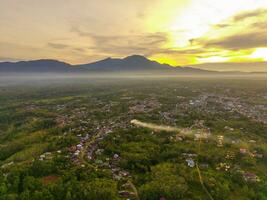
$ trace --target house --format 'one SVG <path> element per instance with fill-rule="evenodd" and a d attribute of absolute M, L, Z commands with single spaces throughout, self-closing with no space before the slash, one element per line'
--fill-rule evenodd
<path fill-rule="evenodd" d="M 42 161 L 45 159 L 45 155 L 43 154 L 42 156 L 41 154 L 39 160 Z"/>
<path fill-rule="evenodd" d="M 94 153 L 97 155 L 101 155 L 104 151 L 104 149 L 96 149 L 98 150 Z"/>
<path fill-rule="evenodd" d="M 79 150 L 81 150 L 83 146 L 82 144 L 79 144 L 75 147 Z"/>
<path fill-rule="evenodd" d="M 183 141 L 183 138 L 181 136 L 177 135 L 176 134 L 176 139 L 175 137 L 176 141 Z"/>
<path fill-rule="evenodd" d="M 231 167 L 230 164 L 226 163 L 219 163 L 219 164 L 216 168 L 217 170 L 221 170 L 226 171 L 226 172 L 230 170 Z"/>
<path fill-rule="evenodd" d="M 126 177 L 130 176 L 130 173 L 126 171 L 123 171 L 123 170 L 119 172 L 119 176 L 120 175 L 124 177 Z"/>
<path fill-rule="evenodd" d="M 135 196 L 136 195 L 132 192 L 131 192 L 124 190 L 125 191 L 120 191 L 118 192 L 121 197 L 127 198 L 131 196 Z"/>
<path fill-rule="evenodd" d="M 250 154 L 252 157 L 259 158 L 263 158 L 263 154 L 256 152 L 258 151 L 254 151 Z"/>
<path fill-rule="evenodd" d="M 195 166 L 195 163 L 193 159 L 191 158 L 187 158 L 186 161 L 188 166 L 192 168 Z"/>
<path fill-rule="evenodd" d="M 183 156 L 188 157 L 197 157 L 197 154 L 193 153 L 182 153 Z"/>
<path fill-rule="evenodd" d="M 240 148 L 240 153 L 242 154 L 246 154 L 247 153 L 247 149 L 243 148 Z"/>
<path fill-rule="evenodd" d="M 76 156 L 78 156 L 80 153 L 79 149 L 78 151 L 77 149 L 73 155 Z"/>
<path fill-rule="evenodd" d="M 263 158 L 263 154 L 258 153 L 254 153 L 254 157 L 259 158 Z"/>
<path fill-rule="evenodd" d="M 209 168 L 209 164 L 202 163 L 204 164 L 200 164 L 200 168 L 205 169 Z"/>
<path fill-rule="evenodd" d="M 217 145 L 219 147 L 223 147 L 224 136 L 220 135 L 217 136 L 218 140 Z"/>
<path fill-rule="evenodd" d="M 259 182 L 260 180 L 258 176 L 253 173 L 247 172 L 243 174 L 243 177 L 245 181 L 250 182 Z"/>
<path fill-rule="evenodd" d="M 202 132 L 194 134 L 195 139 L 194 137 L 195 142 L 197 140 L 204 140 L 209 139 L 207 138 L 211 135 L 210 134 L 205 132 Z"/>

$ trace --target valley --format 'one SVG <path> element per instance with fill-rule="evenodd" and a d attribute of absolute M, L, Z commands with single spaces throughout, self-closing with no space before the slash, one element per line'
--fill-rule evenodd
<path fill-rule="evenodd" d="M 252 199 L 265 200 L 267 192 L 267 126 L 266 122 L 267 104 L 266 99 L 267 91 L 265 78 L 223 78 L 186 77 L 114 78 L 66 78 L 36 81 L 15 83 L 1 82 L 0 87 L 0 199 L 47 199 L 51 200 L 70 199 L 99 199 L 103 200 L 124 199 L 152 200 L 157 199 L 175 200 L 180 199 L 214 199 L 247 200 Z"/>

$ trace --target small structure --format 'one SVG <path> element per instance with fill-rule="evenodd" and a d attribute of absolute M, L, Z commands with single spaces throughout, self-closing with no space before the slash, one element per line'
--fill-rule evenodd
<path fill-rule="evenodd" d="M 228 172 L 229 171 L 231 167 L 230 164 L 226 163 L 219 163 L 219 165 L 215 168 L 218 170 L 222 170 L 226 172 Z"/>
<path fill-rule="evenodd" d="M 114 154 L 113 158 L 115 159 L 119 159 L 119 155 L 118 154 Z"/>
<path fill-rule="evenodd" d="M 263 154 L 256 152 L 258 151 L 252 151 L 254 152 L 250 153 L 250 156 L 257 158 L 263 158 Z"/>
<path fill-rule="evenodd" d="M 97 155 L 101 155 L 104 151 L 104 149 L 96 149 L 98 150 L 94 153 Z"/>
<path fill-rule="evenodd" d="M 227 159 L 231 160 L 235 159 L 235 153 L 230 151 L 228 151 L 225 157 Z"/>
<path fill-rule="evenodd" d="M 83 146 L 82 144 L 79 144 L 75 147 L 79 150 L 81 150 Z"/>
<path fill-rule="evenodd" d="M 118 192 L 119 196 L 123 197 L 124 198 L 128 198 L 132 196 L 135 196 L 135 193 L 125 190 L 121 191 Z"/>
<path fill-rule="evenodd" d="M 209 168 L 209 164 L 203 163 L 204 164 L 200 164 L 200 168 L 205 169 Z"/>
<path fill-rule="evenodd" d="M 42 161 L 45 159 L 45 155 L 44 154 L 40 155 L 40 156 L 39 160 Z"/>
<path fill-rule="evenodd" d="M 242 154 L 246 154 L 247 153 L 247 149 L 243 148 L 240 148 L 240 153 Z"/>
<path fill-rule="evenodd" d="M 14 162 L 12 161 L 10 162 L 5 164 L 1 166 L 1 168 L 5 168 L 10 166 L 14 164 Z"/>
<path fill-rule="evenodd" d="M 39 159 L 40 161 L 47 160 L 51 160 L 52 158 L 52 153 L 50 152 L 45 152 L 44 154 L 40 155 Z"/>
<path fill-rule="evenodd" d="M 193 159 L 191 158 L 187 158 L 186 161 L 188 166 L 192 168 L 195 166 L 195 163 Z"/>
<path fill-rule="evenodd" d="M 73 155 L 75 156 L 79 156 L 80 152 L 79 149 L 78 151 L 77 149 Z"/>
<path fill-rule="evenodd" d="M 217 136 L 218 140 L 217 145 L 219 147 L 223 147 L 224 136 L 223 135 L 219 135 Z"/>
<path fill-rule="evenodd" d="M 253 173 L 247 172 L 243 174 L 244 180 L 248 182 L 259 182 L 260 180 L 258 176 Z"/>
<path fill-rule="evenodd" d="M 195 142 L 196 141 L 201 140 L 207 140 L 209 138 L 210 134 L 206 132 L 201 132 L 194 134 L 195 139 L 194 137 Z"/>
<path fill-rule="evenodd" d="M 181 137 L 181 136 L 177 134 L 175 138 L 176 141 L 183 141 L 183 137 Z"/>

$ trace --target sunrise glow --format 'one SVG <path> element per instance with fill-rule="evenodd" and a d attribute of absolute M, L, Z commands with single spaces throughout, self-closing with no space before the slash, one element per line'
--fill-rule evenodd
<path fill-rule="evenodd" d="M 109 57 L 124 57 L 134 54 L 139 54 L 162 63 L 167 63 L 173 66 L 184 66 L 201 63 L 224 62 L 243 62 L 266 61 L 267 31 L 267 0 L 237 0 L 233 1 L 209 0 L 168 0 L 164 1 L 156 0 L 152 2 L 148 0 L 140 1 L 124 1 L 118 5 L 106 0 L 102 0 L 95 2 L 81 0 L 69 1 L 63 5 L 58 1 L 47 1 L 37 2 L 32 0 L 26 1 L 18 1 L 2 0 L 0 10 L 0 23 L 1 27 L 0 38 L 0 61 L 10 61 L 48 58 L 60 60 L 74 64 L 91 62 Z M 105 4 L 105 9 L 100 5 Z"/>

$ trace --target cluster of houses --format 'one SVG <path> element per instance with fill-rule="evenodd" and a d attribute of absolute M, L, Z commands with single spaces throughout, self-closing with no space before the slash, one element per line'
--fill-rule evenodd
<path fill-rule="evenodd" d="M 131 102 L 135 105 L 129 107 L 129 113 L 146 113 L 154 110 L 158 108 L 160 108 L 161 105 L 160 102 L 153 98 L 151 99 L 150 99 L 142 101 L 137 101 Z"/>
<path fill-rule="evenodd" d="M 267 109 L 265 105 L 249 105 L 241 102 L 239 98 L 234 98 L 222 96 L 219 96 L 217 100 L 215 101 L 217 102 L 223 105 L 224 105 L 224 109 L 233 112 L 237 112 L 242 115 L 252 119 L 260 122 L 267 123 L 267 118 L 266 109 Z"/>
<path fill-rule="evenodd" d="M 114 180 L 122 182 L 126 182 L 126 183 L 121 185 L 121 190 L 118 191 L 119 196 L 127 199 L 135 196 L 135 194 L 132 190 L 132 188 L 129 184 L 129 180 L 131 179 L 131 176 L 129 172 L 119 167 L 119 163 L 121 159 L 120 155 L 115 153 L 111 158 L 106 158 L 106 160 L 105 161 L 98 159 L 97 160 L 97 156 L 101 156 L 104 151 L 104 149 L 97 149 L 94 153 L 95 155 L 96 156 L 91 158 L 98 167 L 104 168 L 108 168 L 111 170 L 112 176 Z"/>
<path fill-rule="evenodd" d="M 177 104 L 176 106 L 180 106 L 186 110 L 193 107 L 195 109 L 199 109 L 207 111 L 213 107 L 207 107 L 208 102 L 211 102 L 222 105 L 225 110 L 232 112 L 237 112 L 242 115 L 252 119 L 260 122 L 267 123 L 267 111 L 266 113 L 267 108 L 266 105 L 251 105 L 241 102 L 240 98 L 230 97 L 213 93 L 206 93 L 202 94 L 198 97 L 194 99 L 190 99 L 189 102 L 185 102 Z"/>
<path fill-rule="evenodd" d="M 90 137 L 90 134 L 87 133 L 84 137 L 80 134 L 77 135 L 77 137 L 78 137 L 80 141 L 79 144 L 72 146 L 69 148 L 69 152 L 71 153 L 71 158 L 73 162 L 77 164 L 81 163 L 80 160 L 80 155 L 81 153 L 84 149 L 85 144 Z"/>
<path fill-rule="evenodd" d="M 252 151 L 247 150 L 249 149 L 244 148 L 240 148 L 239 150 L 240 154 L 245 155 L 247 154 L 248 155 L 255 158 L 259 158 L 259 159 L 264 157 L 265 156 L 261 153 L 258 153 L 256 150 Z"/>
<path fill-rule="evenodd" d="M 40 107 L 34 104 L 29 104 L 25 106 L 25 110 L 29 112 L 36 110 Z"/>

